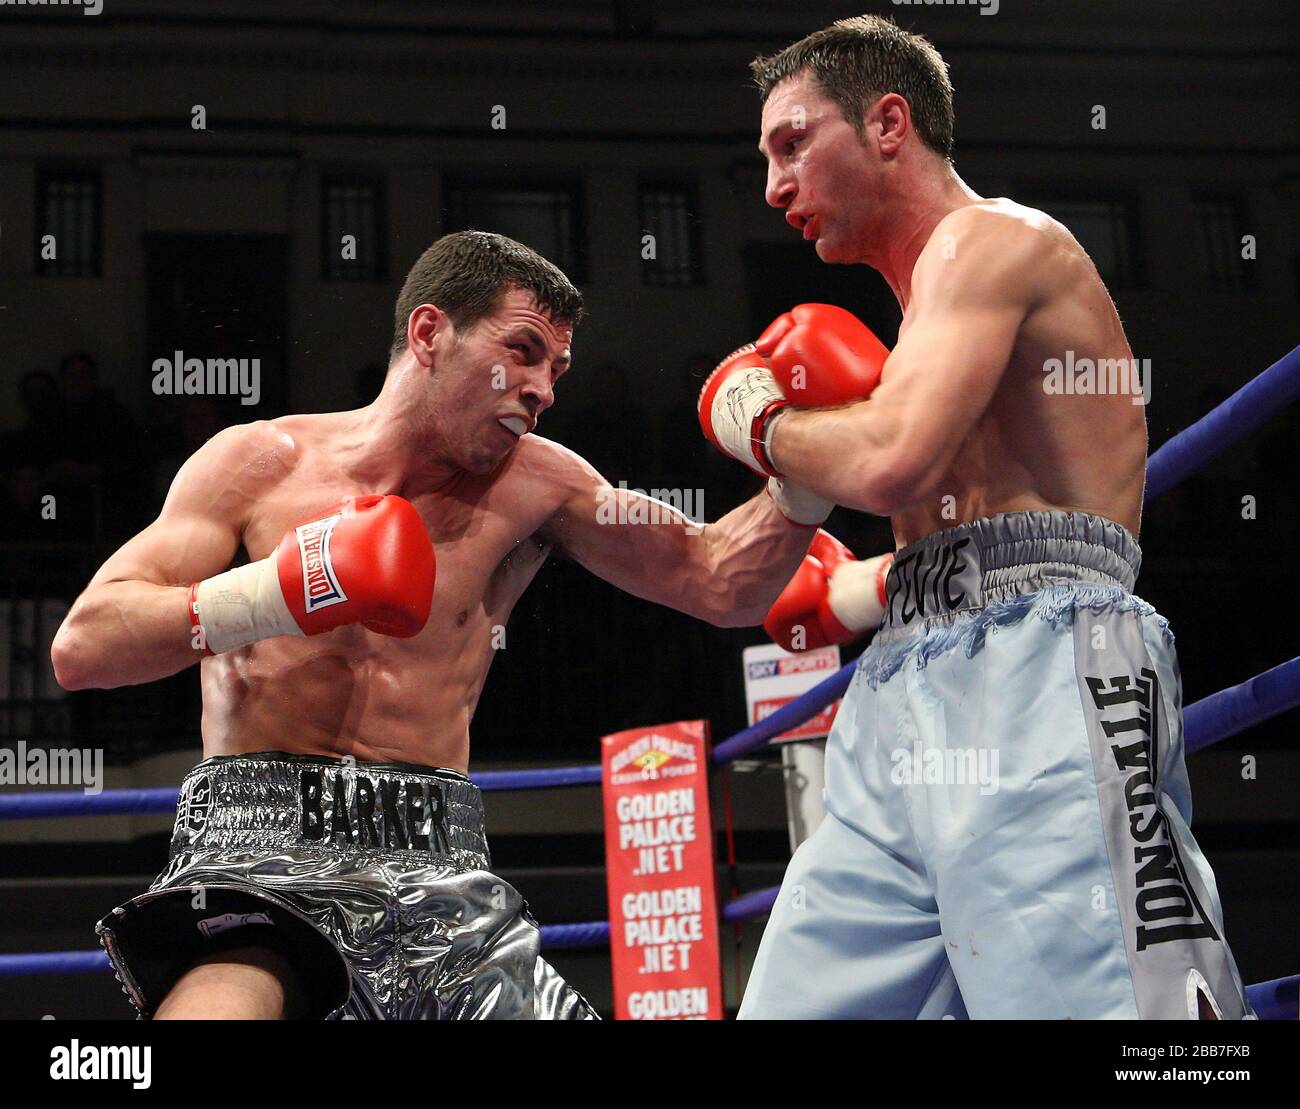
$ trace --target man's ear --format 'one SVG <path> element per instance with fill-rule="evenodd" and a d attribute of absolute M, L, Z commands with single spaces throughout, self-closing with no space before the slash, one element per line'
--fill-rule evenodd
<path fill-rule="evenodd" d="M 868 111 L 868 135 L 875 131 L 880 151 L 886 157 L 895 155 L 912 130 L 910 107 L 905 99 L 897 93 L 888 93 L 878 99 Z"/>
<path fill-rule="evenodd" d="M 432 365 L 434 345 L 439 336 L 448 332 L 454 332 L 454 327 L 449 316 L 434 304 L 421 304 L 412 310 L 408 319 L 407 341 L 409 350 L 413 353 L 419 363 L 425 366 Z"/>

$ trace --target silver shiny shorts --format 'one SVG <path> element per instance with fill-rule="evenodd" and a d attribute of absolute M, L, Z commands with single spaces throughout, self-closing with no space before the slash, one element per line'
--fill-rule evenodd
<path fill-rule="evenodd" d="M 454 771 L 394 763 L 369 763 L 267 752 L 205 759 L 190 772 L 181 789 L 168 866 L 145 893 L 116 908 L 95 927 L 125 991 L 142 1016 L 151 1016 L 178 978 L 198 961 L 232 948 L 255 947 L 273 949 L 290 962 L 303 989 L 302 1015 L 350 1019 L 596 1019 L 593 1008 L 539 956 L 540 934 L 519 891 L 491 872 L 479 789 Z"/>

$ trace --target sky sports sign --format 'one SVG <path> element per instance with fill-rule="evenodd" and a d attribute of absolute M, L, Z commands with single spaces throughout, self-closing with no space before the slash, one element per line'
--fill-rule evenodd
<path fill-rule="evenodd" d="M 747 647 L 742 654 L 749 725 L 754 725 L 839 671 L 841 664 L 839 646 L 828 646 L 794 654 L 773 643 Z M 839 705 L 838 699 L 809 719 L 775 738 L 773 742 L 824 738 L 828 734 Z"/>

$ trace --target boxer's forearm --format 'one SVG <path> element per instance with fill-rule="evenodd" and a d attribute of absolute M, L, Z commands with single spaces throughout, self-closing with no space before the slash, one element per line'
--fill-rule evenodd
<path fill-rule="evenodd" d="M 868 400 L 836 409 L 802 410 L 787 408 L 776 420 L 768 446 L 772 463 L 784 477 L 841 506 L 886 517 L 921 497 L 928 470 L 907 449 L 894 420 Z"/>
<path fill-rule="evenodd" d="M 761 624 L 768 610 L 804 558 L 816 529 L 791 524 L 777 508 L 765 490 L 702 530 L 703 548 L 706 561 L 702 572 L 686 579 L 695 584 L 696 600 L 705 609 L 711 622 L 719 626 L 744 627 Z"/>
<path fill-rule="evenodd" d="M 158 680 L 181 671 L 203 657 L 193 642 L 194 633 L 189 614 L 189 589 L 183 586 L 165 586 L 143 581 L 113 581 L 91 586 L 76 601 L 55 637 L 50 654 L 56 679 L 64 689 L 113 688 Z"/>

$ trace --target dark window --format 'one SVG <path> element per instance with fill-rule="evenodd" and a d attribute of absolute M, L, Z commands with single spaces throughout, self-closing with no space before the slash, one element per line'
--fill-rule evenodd
<path fill-rule="evenodd" d="M 698 203 L 695 187 L 678 183 L 643 182 L 638 190 L 642 237 L 642 273 L 645 284 L 663 286 L 687 286 L 701 284 L 703 280 L 698 231 Z M 646 257 L 646 234 L 653 236 L 653 257 Z"/>
<path fill-rule="evenodd" d="M 571 182 L 491 183 L 450 180 L 445 184 L 446 209 L 445 230 L 449 232 L 473 229 L 501 234 L 524 244 L 556 265 L 576 284 L 582 283 L 586 276 L 581 186 Z"/>
<path fill-rule="evenodd" d="M 1030 200 L 1025 202 L 1043 210 L 1066 226 L 1094 262 L 1102 279 L 1112 288 L 1133 288 L 1145 284 L 1145 273 L 1139 246 L 1137 205 L 1134 199 L 1127 197 L 1091 198 L 1049 197 L 1036 201 Z"/>
<path fill-rule="evenodd" d="M 332 175 L 322 179 L 322 276 L 324 280 L 347 281 L 381 281 L 387 277 L 385 189 L 382 178 Z"/>
<path fill-rule="evenodd" d="M 1198 241 L 1201 271 L 1208 286 L 1215 290 L 1238 290 L 1253 287 L 1254 270 L 1243 256 L 1243 210 L 1240 201 L 1230 197 L 1201 195 L 1194 197 L 1194 207 L 1199 229 Z"/>
<path fill-rule="evenodd" d="M 36 272 L 41 275 L 60 277 L 100 277 L 102 252 L 101 231 L 102 187 L 98 171 L 47 169 L 38 174 L 36 245 Z"/>

